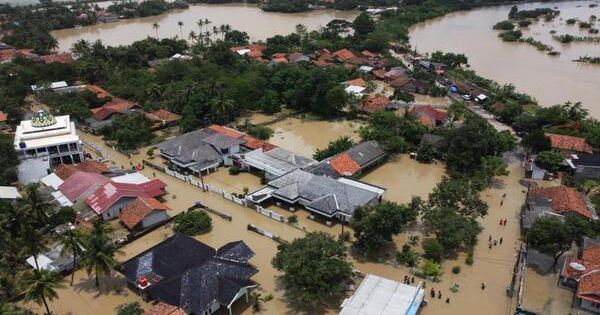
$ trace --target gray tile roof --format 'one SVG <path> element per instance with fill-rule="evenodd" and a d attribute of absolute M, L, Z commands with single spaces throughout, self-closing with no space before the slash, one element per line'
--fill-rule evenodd
<path fill-rule="evenodd" d="M 377 159 L 381 158 L 386 154 L 382 146 L 375 140 L 370 141 L 362 142 L 347 150 L 346 153 L 356 162 L 362 167 Z"/>
<path fill-rule="evenodd" d="M 171 237 L 122 264 L 121 271 L 129 281 L 136 282 L 141 276 L 146 276 L 151 284 L 143 290 L 156 300 L 180 307 L 188 312 L 196 314 L 203 314 L 214 301 L 226 306 L 230 304 L 235 296 L 242 288 L 254 285 L 250 279 L 258 270 L 245 262 L 255 254 L 242 241 L 229 243 L 217 250 L 190 237 L 182 234 L 176 234 Z"/>
<path fill-rule="evenodd" d="M 303 170 L 296 170 L 269 182 L 269 186 L 276 188 L 272 195 L 282 197 L 291 200 L 301 198 L 310 202 L 306 206 L 319 211 L 331 215 L 338 211 L 351 215 L 357 207 L 366 205 L 371 201 L 379 196 L 377 193 L 341 182 L 331 178 L 312 174 Z"/>

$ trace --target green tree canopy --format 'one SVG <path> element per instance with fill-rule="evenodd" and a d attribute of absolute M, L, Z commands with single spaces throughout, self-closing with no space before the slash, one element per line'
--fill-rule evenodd
<path fill-rule="evenodd" d="M 321 161 L 327 158 L 347 150 L 354 146 L 357 143 L 348 136 L 342 136 L 337 139 L 329 142 L 328 146 L 324 149 L 317 149 L 313 156 L 314 160 Z"/>
<path fill-rule="evenodd" d="M 182 233 L 189 235 L 196 235 L 205 232 L 212 227 L 212 220 L 205 211 L 192 211 L 185 213 L 181 214 L 174 219 L 175 225 L 173 229 L 174 231 Z"/>

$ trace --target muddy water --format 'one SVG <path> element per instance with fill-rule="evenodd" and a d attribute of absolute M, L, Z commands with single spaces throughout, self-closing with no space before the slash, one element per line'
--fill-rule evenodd
<path fill-rule="evenodd" d="M 337 139 L 343 136 L 348 136 L 359 142 L 358 128 L 365 123 L 357 121 L 349 121 L 345 120 L 333 121 L 309 120 L 305 120 L 297 118 L 288 118 L 282 121 L 269 125 L 275 132 L 269 142 L 305 156 L 312 156 L 316 149 L 322 149 L 326 147 L 329 142 Z"/>
<path fill-rule="evenodd" d="M 565 34 L 584 35 L 577 26 L 566 26 L 565 19 L 576 18 L 587 21 L 590 15 L 600 16 L 600 7 L 589 8 L 590 1 L 577 1 L 575 2 L 521 4 L 518 9 L 530 9 L 540 7 L 557 7 L 561 12 L 559 17 L 553 22 L 536 21 L 528 28 L 522 29 L 525 38 L 530 36 L 552 46 L 563 54 L 559 56 L 549 56 L 530 45 L 523 43 L 505 43 L 497 37 L 498 32 L 491 29 L 496 22 L 507 18 L 510 6 L 492 7 L 450 14 L 444 17 L 421 23 L 411 28 L 411 44 L 420 52 L 431 52 L 439 50 L 466 54 L 473 69 L 483 76 L 504 83 L 514 83 L 518 89 L 535 97 L 541 105 L 546 106 L 570 101 L 582 101 L 596 118 L 600 118 L 600 65 L 595 65 L 571 62 L 580 56 L 587 55 L 600 56 L 600 43 L 582 43 L 561 44 L 551 38 L 550 30 L 556 30 L 557 34 Z"/>
<path fill-rule="evenodd" d="M 143 39 L 149 36 L 156 37 L 156 32 L 152 24 L 159 23 L 158 36 L 162 38 L 177 36 L 187 39 L 191 30 L 198 34 L 200 30 L 196 23 L 200 18 L 207 19 L 213 23 L 207 28 L 205 25 L 203 32 L 223 24 L 229 24 L 234 29 L 247 32 L 251 40 L 263 40 L 278 34 L 285 35 L 295 31 L 295 25 L 300 24 L 305 25 L 309 31 L 318 29 L 334 19 L 343 19 L 352 20 L 358 13 L 350 11 L 320 10 L 309 12 L 291 14 L 270 12 L 266 12 L 251 4 L 220 4 L 218 5 L 194 5 L 185 10 L 179 10 L 156 16 L 124 20 L 112 23 L 100 24 L 78 28 L 53 31 L 52 35 L 56 38 L 59 44 L 59 49 L 65 51 L 71 48 L 72 44 L 78 40 L 83 39 L 90 41 L 100 40 L 109 45 L 120 45 L 129 44 L 134 41 Z M 181 21 L 185 24 L 180 29 L 177 21 Z"/>
<path fill-rule="evenodd" d="M 573 294 L 571 291 L 558 287 L 559 274 L 552 274 L 545 276 L 538 275 L 533 269 L 528 268 L 526 272 L 525 280 L 525 286 L 523 296 L 523 305 L 525 309 L 548 315 L 559 315 L 568 314 L 571 310 L 571 305 Z"/>

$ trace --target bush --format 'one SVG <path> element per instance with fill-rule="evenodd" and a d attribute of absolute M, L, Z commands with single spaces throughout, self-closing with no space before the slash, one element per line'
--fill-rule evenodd
<path fill-rule="evenodd" d="M 454 266 L 452 269 L 452 273 L 455 274 L 459 274 L 461 271 L 461 267 L 459 266 Z"/>
<path fill-rule="evenodd" d="M 494 30 L 503 30 L 508 31 L 513 30 L 515 26 L 514 25 L 511 21 L 507 20 L 503 20 L 505 21 L 501 21 L 495 24 L 493 27 Z"/>
<path fill-rule="evenodd" d="M 351 238 L 351 235 L 349 231 L 344 231 L 344 232 L 340 234 L 339 239 L 343 242 L 349 242 Z"/>
<path fill-rule="evenodd" d="M 431 260 L 427 259 L 425 259 L 422 264 L 420 270 L 421 274 L 426 277 L 430 277 L 437 280 L 442 273 L 441 270 L 441 265 Z"/>
<path fill-rule="evenodd" d="M 430 163 L 433 161 L 434 157 L 434 152 L 435 154 L 433 147 L 429 144 L 422 144 L 424 145 L 420 145 L 417 151 L 417 153 L 416 160 L 423 163 Z"/>
<path fill-rule="evenodd" d="M 237 175 L 241 172 L 240 168 L 239 168 L 235 166 L 231 166 L 228 171 L 229 174 L 232 175 Z"/>
<path fill-rule="evenodd" d="M 579 25 L 580 28 L 588 29 L 592 27 L 592 24 L 587 22 L 580 22 Z"/>
<path fill-rule="evenodd" d="M 563 159 L 562 155 L 557 151 L 552 150 L 550 151 L 544 151 L 539 153 L 536 158 L 535 161 L 536 164 L 550 172 L 556 172 L 560 169 L 562 165 Z"/>
<path fill-rule="evenodd" d="M 205 211 L 194 211 L 192 212 L 183 213 L 174 219 L 175 225 L 173 229 L 174 231 L 186 234 L 192 236 L 205 232 L 211 228 L 212 224 L 212 220 Z"/>
<path fill-rule="evenodd" d="M 465 260 L 465 264 L 469 265 L 469 266 L 473 265 L 474 262 L 473 253 L 474 252 L 470 251 L 467 254 L 467 256 Z"/>
<path fill-rule="evenodd" d="M 440 262 L 442 260 L 443 254 L 443 246 L 435 239 L 427 239 L 423 241 L 423 243 L 424 257 L 431 260 L 436 262 Z"/>
<path fill-rule="evenodd" d="M 566 24 L 570 25 L 574 25 L 577 21 L 575 18 L 571 18 L 566 20 Z"/>
<path fill-rule="evenodd" d="M 402 246 L 402 251 L 398 252 L 396 252 L 396 260 L 398 264 L 409 267 L 413 267 L 417 265 L 419 260 L 419 257 L 417 253 L 412 249 L 410 245 L 406 244 Z"/>
<path fill-rule="evenodd" d="M 509 31 L 503 32 L 498 35 L 503 41 L 512 42 L 518 41 L 522 36 L 522 32 L 518 30 L 511 30 L 513 31 Z"/>
<path fill-rule="evenodd" d="M 116 314 L 119 315 L 140 315 L 144 313 L 143 309 L 138 302 L 132 302 L 134 303 L 123 304 L 119 305 L 116 309 Z"/>
<path fill-rule="evenodd" d="M 518 23 L 519 27 L 527 27 L 531 25 L 533 23 L 529 20 L 520 20 Z"/>
<path fill-rule="evenodd" d="M 152 147 L 148 149 L 146 153 L 147 156 L 152 157 L 153 157 L 155 149 L 155 147 Z"/>
<path fill-rule="evenodd" d="M 297 216 L 295 215 L 289 215 L 287 219 L 288 223 L 294 224 L 298 222 Z"/>

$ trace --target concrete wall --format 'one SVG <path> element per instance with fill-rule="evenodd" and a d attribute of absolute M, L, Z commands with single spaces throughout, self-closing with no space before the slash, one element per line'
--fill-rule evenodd
<path fill-rule="evenodd" d="M 154 212 L 144 218 L 140 224 L 142 229 L 144 229 L 155 225 L 168 219 L 168 215 L 167 215 L 166 211 L 154 211 Z"/>

